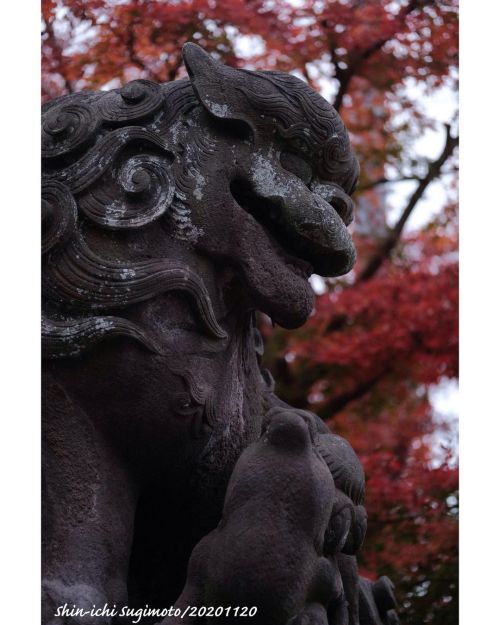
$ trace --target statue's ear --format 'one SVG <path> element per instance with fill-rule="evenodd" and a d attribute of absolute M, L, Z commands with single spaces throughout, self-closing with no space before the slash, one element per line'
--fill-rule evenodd
<path fill-rule="evenodd" d="M 241 88 L 251 80 L 249 74 L 241 70 L 228 67 L 215 60 L 199 46 L 193 43 L 186 43 L 183 47 L 183 58 L 194 90 L 202 105 L 214 116 L 221 119 L 244 121 L 254 128 L 255 126 L 252 119 L 252 110 Z"/>

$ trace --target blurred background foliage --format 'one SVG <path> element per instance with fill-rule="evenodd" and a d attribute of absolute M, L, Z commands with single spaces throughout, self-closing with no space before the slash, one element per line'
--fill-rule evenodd
<path fill-rule="evenodd" d="M 137 78 L 167 81 L 185 76 L 180 47 L 187 41 L 195 41 L 225 63 L 237 67 L 291 71 L 317 89 L 337 108 L 346 124 L 361 165 L 361 178 L 355 197 L 357 209 L 353 232 L 359 255 L 354 271 L 338 280 L 311 279 L 318 294 L 315 311 L 305 326 L 292 333 L 273 326 L 270 319 L 260 319 L 266 345 L 265 364 L 275 377 L 277 394 L 295 406 L 313 410 L 351 442 L 366 470 L 369 530 L 359 563 L 364 574 L 373 578 L 387 573 L 396 584 L 402 622 L 409 625 L 458 623 L 458 562 L 457 545 L 458 477 L 454 421 L 439 414 L 439 398 L 449 394 L 458 376 L 457 333 L 458 286 L 456 93 L 458 86 L 458 1 L 452 0 L 42 0 L 42 99 L 85 89 L 110 89 Z"/>

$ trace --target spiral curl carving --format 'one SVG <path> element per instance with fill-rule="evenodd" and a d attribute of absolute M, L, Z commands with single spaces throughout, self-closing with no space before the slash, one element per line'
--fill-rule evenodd
<path fill-rule="evenodd" d="M 169 161 L 164 158 L 144 154 L 131 157 L 122 165 L 111 179 L 102 180 L 100 185 L 81 194 L 78 201 L 79 208 L 89 219 L 105 227 L 112 229 L 128 229 L 139 228 L 155 220 L 165 213 L 172 202 L 175 187 L 169 171 Z"/>
<path fill-rule="evenodd" d="M 343 165 L 347 161 L 351 161 L 351 153 L 345 136 L 334 134 L 328 138 L 324 144 L 323 149 L 323 160 L 325 168 L 333 173 Z"/>
<path fill-rule="evenodd" d="M 57 247 L 61 246 L 69 240 L 75 231 L 77 220 L 77 208 L 75 200 L 73 196 L 67 187 L 58 181 L 50 181 L 42 185 L 42 255 L 46 254 Z"/>
<path fill-rule="evenodd" d="M 103 120 L 109 123 L 120 123 L 138 120 L 153 114 L 161 107 L 163 99 L 160 86 L 148 80 L 139 79 L 131 82 L 124 86 L 122 89 L 110 92 L 101 98 L 97 103 L 97 107 Z"/>
<path fill-rule="evenodd" d="M 111 168 L 119 152 L 133 141 L 141 142 L 145 146 L 159 149 L 170 157 L 173 157 L 164 140 L 152 131 L 138 126 L 130 126 L 111 131 L 101 139 L 78 161 L 62 169 L 53 172 L 49 171 L 44 177 L 48 180 L 58 180 L 66 184 L 71 191 L 76 194 L 84 190 L 98 179 Z"/>
<path fill-rule="evenodd" d="M 92 138 L 101 121 L 100 117 L 92 107 L 83 103 L 70 102 L 59 106 L 52 107 L 44 116 L 42 127 L 41 148 L 42 158 L 49 159 L 61 156 L 69 153 L 80 147 Z"/>

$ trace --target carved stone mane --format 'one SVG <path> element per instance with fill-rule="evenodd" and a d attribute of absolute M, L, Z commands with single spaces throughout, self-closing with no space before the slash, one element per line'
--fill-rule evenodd
<path fill-rule="evenodd" d="M 45 164 L 42 191 L 43 229 L 42 252 L 44 256 L 43 279 L 44 307 L 42 342 L 44 356 L 51 358 L 77 355 L 107 336 L 124 335 L 139 341 L 150 350 L 159 349 L 140 327 L 120 316 L 95 314 L 102 311 L 122 309 L 170 290 L 182 290 L 191 300 L 206 331 L 213 336 L 223 338 L 225 334 L 216 321 L 210 299 L 201 279 L 183 263 L 166 258 L 131 261 L 126 250 L 126 231 L 144 228 L 163 217 L 170 227 L 172 235 L 188 241 L 196 236 L 196 230 L 190 221 L 189 210 L 183 203 L 182 183 L 187 173 L 176 156 L 163 136 L 180 115 L 185 115 L 198 104 L 188 80 L 161 86 L 145 80 L 136 80 L 119 91 L 98 94 L 80 93 L 52 101 L 44 108 L 42 130 L 42 155 Z M 89 247 L 85 239 L 85 229 L 89 226 L 103 230 L 114 244 L 123 247 L 122 259 L 118 251 L 112 258 L 101 257 Z M 200 140 L 201 154 L 205 147 Z"/>

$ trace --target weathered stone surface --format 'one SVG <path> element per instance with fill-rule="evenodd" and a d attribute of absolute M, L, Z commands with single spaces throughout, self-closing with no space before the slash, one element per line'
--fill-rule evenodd
<path fill-rule="evenodd" d="M 274 395 L 272 377 L 260 368 L 263 342 L 254 324 L 257 309 L 287 328 L 303 325 L 313 307 L 310 273 L 334 276 L 350 271 L 356 255 L 347 226 L 352 219 L 351 194 L 359 172 L 344 125 L 333 108 L 299 79 L 285 74 L 231 69 L 216 62 L 194 44 L 186 44 L 183 54 L 190 78 L 162 85 L 139 79 L 113 92 L 79 93 L 54 100 L 44 107 L 42 129 L 43 433 L 43 624 L 128 622 L 101 617 L 53 617 L 58 606 L 158 606 L 193 604 L 257 605 L 254 623 L 283 625 L 306 623 L 359 624 L 359 582 L 355 556 L 366 532 L 363 471 L 351 447 L 313 415 L 287 406 Z M 215 622 L 240 622 L 234 616 Z"/>

